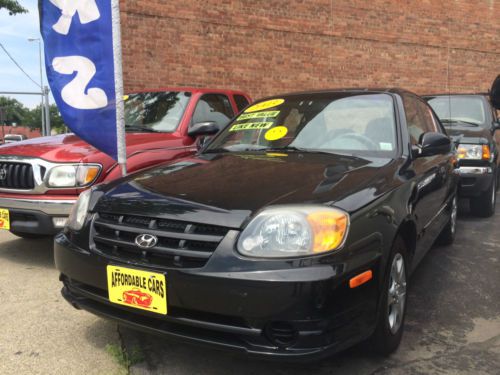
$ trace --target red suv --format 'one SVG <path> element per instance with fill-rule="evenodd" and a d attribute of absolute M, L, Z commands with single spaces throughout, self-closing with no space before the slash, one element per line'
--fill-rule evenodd
<path fill-rule="evenodd" d="M 64 226 L 73 204 L 82 191 L 97 183 L 112 181 L 121 176 L 120 169 L 114 160 L 72 134 L 66 134 L 29 140 L 0 146 L 0 213 L 2 227 L 21 237 L 32 237 L 55 234 Z M 194 153 L 196 149 L 196 140 L 215 133 L 250 102 L 249 96 L 242 92 L 227 90 L 187 88 L 166 88 L 125 95 L 125 112 L 128 172 L 132 172 Z"/>

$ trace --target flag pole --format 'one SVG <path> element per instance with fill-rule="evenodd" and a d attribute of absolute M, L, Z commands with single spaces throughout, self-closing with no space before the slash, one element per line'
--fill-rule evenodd
<path fill-rule="evenodd" d="M 111 0 L 112 26 L 112 30 L 114 65 L 114 71 L 116 110 L 117 141 L 118 159 L 118 164 L 120 165 L 123 177 L 127 174 L 126 157 L 126 141 L 125 134 L 124 111 L 124 104 L 122 60 L 121 28 L 120 21 L 120 15 L 119 0 Z"/>

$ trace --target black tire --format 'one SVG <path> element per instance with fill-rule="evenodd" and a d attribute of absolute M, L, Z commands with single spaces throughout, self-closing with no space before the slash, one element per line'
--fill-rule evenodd
<path fill-rule="evenodd" d="M 489 217 L 493 215 L 495 211 L 496 203 L 496 187 L 497 183 L 496 178 L 493 178 L 490 187 L 483 193 L 479 197 L 471 198 L 470 203 L 470 209 L 472 214 L 479 217 Z"/>
<path fill-rule="evenodd" d="M 394 242 L 388 261 L 381 292 L 377 325 L 373 334 L 370 340 L 373 350 L 377 354 L 383 356 L 387 356 L 394 352 L 398 348 L 401 341 L 404 328 L 404 322 L 406 313 L 408 276 L 408 261 L 406 245 L 404 241 L 401 237 L 397 237 Z M 391 316 L 393 307 L 390 303 L 389 298 L 389 290 L 394 282 L 392 275 L 393 264 L 396 258 L 404 264 L 404 298 L 400 316 L 399 325 L 391 324 Z"/>
<path fill-rule="evenodd" d="M 36 239 L 48 237 L 47 235 L 39 234 L 26 233 L 22 232 L 11 231 L 11 233 L 19 237 L 26 239 Z"/>
<path fill-rule="evenodd" d="M 444 227 L 437 240 L 437 243 L 441 245 L 450 245 L 454 242 L 456 231 L 456 227 L 458 212 L 458 199 L 456 195 L 455 195 L 451 203 L 451 206 L 448 208 L 449 212 L 449 220 L 445 227 Z"/>

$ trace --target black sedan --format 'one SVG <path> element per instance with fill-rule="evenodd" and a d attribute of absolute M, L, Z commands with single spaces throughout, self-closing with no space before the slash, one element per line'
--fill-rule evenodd
<path fill-rule="evenodd" d="M 453 242 L 457 213 L 455 157 L 443 127 L 427 103 L 409 91 L 391 90 L 343 90 L 289 94 L 263 100 L 247 108 L 209 142 L 198 155 L 142 172 L 82 194 L 65 229 L 55 240 L 55 261 L 64 285 L 61 293 L 73 306 L 142 330 L 188 341 L 241 351 L 270 358 L 313 359 L 338 351 L 369 338 L 377 352 L 387 355 L 398 347 L 403 331 L 409 276 L 435 241 Z M 190 133 L 199 137 L 214 131 L 214 124 L 204 123 Z"/>

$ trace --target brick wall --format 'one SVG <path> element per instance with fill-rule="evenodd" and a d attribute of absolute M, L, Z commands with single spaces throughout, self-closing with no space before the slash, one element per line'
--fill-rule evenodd
<path fill-rule="evenodd" d="M 233 88 L 247 91 L 255 98 L 281 92 L 338 87 L 375 87 L 398 86 L 420 93 L 430 93 L 442 91 L 486 91 L 500 70 L 500 0 L 494 0 L 256 0 L 188 0 L 180 1 L 158 0 L 122 0 L 122 25 L 124 57 L 124 74 L 126 90 L 173 85 L 188 85 Z"/>

